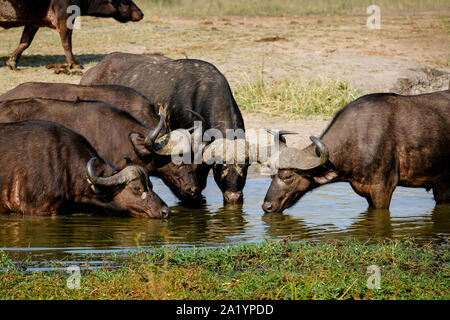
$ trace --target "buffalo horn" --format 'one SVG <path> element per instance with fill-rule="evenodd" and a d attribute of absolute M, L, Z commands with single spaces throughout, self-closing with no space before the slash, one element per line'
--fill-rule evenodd
<path fill-rule="evenodd" d="M 287 169 L 310 170 L 319 167 L 323 165 L 328 161 L 329 157 L 329 153 L 328 149 L 319 138 L 314 137 L 310 137 L 311 141 L 315 144 L 319 152 L 320 157 L 313 155 L 305 149 L 301 150 L 294 148 L 285 148 L 280 151 L 279 155 L 279 159 L 278 168 L 283 169 Z"/>
<path fill-rule="evenodd" d="M 203 155 L 203 162 L 209 163 L 213 158 L 218 162 L 225 164 L 229 161 L 226 160 L 231 160 L 233 164 L 237 164 L 240 161 L 247 161 L 249 155 L 248 144 L 245 139 L 236 139 L 232 140 L 226 139 L 218 139 L 215 140 L 205 148 Z M 234 159 L 228 159 L 232 155 Z M 242 155 L 244 156 L 242 160 Z"/>
<path fill-rule="evenodd" d="M 278 134 L 279 139 L 282 143 L 286 144 L 286 140 L 285 135 L 293 135 L 298 134 L 297 132 L 284 130 L 276 131 L 268 129 L 266 129 L 266 131 L 274 136 L 277 136 Z"/>
<path fill-rule="evenodd" d="M 150 150 L 158 154 L 163 155 L 170 155 L 174 153 L 177 154 L 188 152 L 190 151 L 190 138 L 183 131 L 183 129 L 176 130 L 171 132 L 169 132 L 162 137 L 158 139 L 157 138 L 160 132 L 164 126 L 165 118 L 163 113 L 161 111 L 160 116 L 160 121 L 155 129 L 149 134 L 145 140 L 145 146 Z M 190 109 L 186 109 L 200 119 L 203 123 L 205 127 L 207 121 L 198 113 Z M 189 147 L 185 144 L 188 143 Z M 196 129 L 194 128 L 188 130 Z"/>
<path fill-rule="evenodd" d="M 155 150 L 155 151 L 163 148 L 168 141 L 168 138 L 164 139 L 164 141 L 157 143 L 155 143 L 156 140 L 161 131 L 164 127 L 165 120 L 165 116 L 163 112 L 160 112 L 160 119 L 158 124 L 155 129 L 150 132 L 149 134 L 145 139 L 144 143 L 146 148 L 150 150 Z"/>
<path fill-rule="evenodd" d="M 93 184 L 97 186 L 112 187 L 120 185 L 127 184 L 132 181 L 144 174 L 145 175 L 144 169 L 138 166 L 129 166 L 125 168 L 116 174 L 110 177 L 98 177 L 95 173 L 94 164 L 97 159 L 95 156 L 94 158 L 90 159 L 87 165 L 87 177 L 89 181 Z"/>

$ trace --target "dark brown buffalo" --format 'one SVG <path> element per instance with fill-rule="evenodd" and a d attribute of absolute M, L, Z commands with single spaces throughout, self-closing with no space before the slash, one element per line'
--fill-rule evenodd
<path fill-rule="evenodd" d="M 138 216 L 139 217 L 166 218 L 170 213 L 170 209 L 152 190 L 147 171 L 140 166 L 128 166 L 119 171 L 103 160 L 84 137 L 57 123 L 44 121 L 25 121 L 13 123 L 0 123 L 0 167 L 0 213 L 10 213 L 15 212 L 27 215 L 56 215 L 80 212 L 88 212 Z"/>
<path fill-rule="evenodd" d="M 200 191 L 191 165 L 174 163 L 169 155 L 165 155 L 165 147 L 161 144 L 154 148 L 151 142 L 158 136 L 163 127 L 163 122 L 160 122 L 156 128 L 150 128 L 143 125 L 128 113 L 103 102 L 95 101 L 80 101 L 76 102 L 35 98 L 26 99 L 10 100 L 0 103 L 0 122 L 13 122 L 27 120 L 45 120 L 58 122 L 85 136 L 102 156 L 113 165 L 118 166 L 122 163 L 123 157 L 128 156 L 132 162 L 144 167 L 153 175 L 160 177 L 176 196 L 187 202 L 196 202 L 200 200 Z"/>
<path fill-rule="evenodd" d="M 394 94 L 373 94 L 362 97 L 344 107 L 334 118 L 320 139 L 312 138 L 314 144 L 302 150 L 284 147 L 279 148 L 279 172 L 274 176 L 263 205 L 264 212 L 280 212 L 296 203 L 306 192 L 325 184 L 342 181 L 349 182 L 356 193 L 365 198 L 371 207 L 377 209 L 388 209 L 396 186 L 432 189 L 437 203 L 450 203 L 450 90 L 414 96 L 402 96 Z"/>
<path fill-rule="evenodd" d="M 103 85 L 87 86 L 63 83 L 28 82 L 19 85 L 6 93 L 0 96 L 0 101 L 30 98 L 40 98 L 60 100 L 75 101 L 79 100 L 102 101 L 126 111 L 145 125 L 149 127 L 156 127 L 159 121 L 159 107 L 150 102 L 147 98 L 132 88 L 118 85 Z M 164 127 L 162 133 L 166 132 Z"/>
<path fill-rule="evenodd" d="M 221 72 L 213 65 L 204 61 L 192 59 L 175 60 L 159 55 L 141 55 L 122 53 L 112 53 L 104 58 L 99 64 L 86 72 L 79 84 L 86 85 L 113 84 L 131 87 L 143 94 L 152 102 L 167 105 L 170 116 L 169 126 L 172 130 L 180 128 L 188 129 L 194 126 L 195 117 L 188 110 L 193 110 L 202 116 L 206 123 L 204 129 L 217 129 L 225 139 L 236 141 L 245 139 L 245 128 L 243 119 L 227 80 Z M 212 165 L 203 163 L 195 166 L 197 179 L 202 190 L 206 187 L 208 173 L 213 170 L 215 180 L 222 192 L 226 203 L 235 203 L 243 200 L 243 189 L 245 185 L 248 168 L 248 164 L 238 164 L 234 163 L 222 164 L 216 163 Z M 236 130 L 236 136 L 227 137 L 227 129 Z"/>
<path fill-rule="evenodd" d="M 81 16 L 109 17 L 123 23 L 130 21 L 140 21 L 143 17 L 143 12 L 130 0 L 2 0 L 0 3 L 0 27 L 7 28 L 11 28 L 24 26 L 23 34 L 18 47 L 12 54 L 6 64 L 12 69 L 16 69 L 19 60 L 22 54 L 30 45 L 36 33 L 40 27 L 49 27 L 57 30 L 60 36 L 68 65 L 72 68 L 82 66 L 75 59 L 72 52 L 72 35 L 73 29 L 70 24 L 74 12 L 70 10 L 70 6 L 77 6 L 80 10 Z"/>

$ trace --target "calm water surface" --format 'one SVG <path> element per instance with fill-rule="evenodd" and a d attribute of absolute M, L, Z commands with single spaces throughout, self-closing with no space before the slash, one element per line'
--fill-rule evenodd
<path fill-rule="evenodd" d="M 14 259 L 22 259 L 31 255 L 31 260 L 36 262 L 54 260 L 69 256 L 72 263 L 76 263 L 77 258 L 92 253 L 91 267 L 102 261 L 94 261 L 100 255 L 114 252 L 121 253 L 136 249 L 137 244 L 144 248 L 156 246 L 169 245 L 181 247 L 215 247 L 246 242 L 260 242 L 266 239 L 279 239 L 288 235 L 294 240 L 321 240 L 354 237 L 360 239 L 386 238 L 399 239 L 406 237 L 413 237 L 418 241 L 448 241 L 450 234 L 450 206 L 436 206 L 432 194 L 422 189 L 397 188 L 393 198 L 390 211 L 368 211 L 366 201 L 354 193 L 347 183 L 339 183 L 325 186 L 306 195 L 297 205 L 281 214 L 263 214 L 261 204 L 270 183 L 270 178 L 248 179 L 245 191 L 245 201 L 244 205 L 224 207 L 221 193 L 211 177 L 208 186 L 204 193 L 207 200 L 205 206 L 200 209 L 187 209 L 180 206 L 175 198 L 160 180 L 154 179 L 155 191 L 172 207 L 173 215 L 169 220 L 151 220 L 139 218 L 127 218 L 99 217 L 84 215 L 53 217 L 24 217 L 17 215 L 0 215 L 0 246 Z"/>

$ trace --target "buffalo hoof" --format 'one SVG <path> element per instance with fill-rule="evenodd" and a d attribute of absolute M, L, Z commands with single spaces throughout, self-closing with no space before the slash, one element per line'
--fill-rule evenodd
<path fill-rule="evenodd" d="M 6 66 L 7 66 L 12 70 L 17 70 L 17 62 L 13 60 L 9 60 L 6 62 Z"/>
<path fill-rule="evenodd" d="M 72 70 L 83 70 L 84 68 L 85 67 L 81 64 L 77 63 L 71 63 L 73 64 L 69 64 L 69 68 Z"/>

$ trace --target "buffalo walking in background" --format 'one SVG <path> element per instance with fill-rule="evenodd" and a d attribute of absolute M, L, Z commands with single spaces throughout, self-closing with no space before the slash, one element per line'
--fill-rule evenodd
<path fill-rule="evenodd" d="M 0 27 L 7 28 L 11 28 L 24 26 L 23 33 L 18 47 L 11 55 L 9 59 L 6 63 L 12 70 L 16 69 L 19 60 L 22 54 L 31 44 L 37 32 L 40 27 L 48 27 L 58 30 L 65 53 L 66 60 L 70 68 L 82 68 L 79 62 L 74 58 L 72 50 L 72 28 L 68 24 L 69 20 L 76 11 L 71 11 L 71 6 L 76 6 L 79 10 L 80 16 L 110 17 L 120 22 L 124 23 L 130 21 L 140 21 L 143 17 L 142 11 L 130 0 L 2 0 L 0 3 Z"/>

